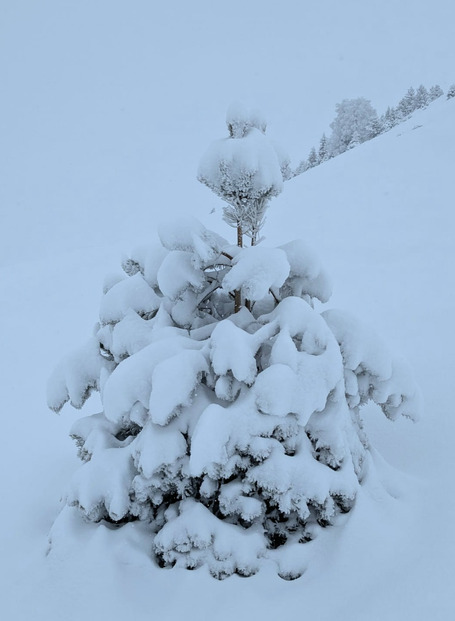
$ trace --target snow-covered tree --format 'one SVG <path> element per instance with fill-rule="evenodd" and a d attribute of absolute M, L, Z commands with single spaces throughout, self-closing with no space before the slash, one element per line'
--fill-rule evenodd
<path fill-rule="evenodd" d="M 421 109 L 425 108 L 430 102 L 430 96 L 427 90 L 424 85 L 420 85 L 416 92 L 415 99 L 416 108 Z"/>
<path fill-rule="evenodd" d="M 383 119 L 384 131 L 388 131 L 394 127 L 399 123 L 399 119 L 395 108 L 389 106 L 384 114 Z"/>
<path fill-rule="evenodd" d="M 228 110 L 226 120 L 229 131 L 229 138 L 216 141 L 209 148 L 202 158 L 199 166 L 198 179 L 226 202 L 223 210 L 225 222 L 237 229 L 237 245 L 243 248 L 243 234 L 250 236 L 252 247 L 260 241 L 259 235 L 265 221 L 265 212 L 272 197 L 276 196 L 282 191 L 283 177 L 290 178 L 289 158 L 265 137 L 266 123 L 261 113 L 248 111 L 242 104 L 234 103 Z M 240 309 L 240 290 L 235 291 L 235 311 Z"/>
<path fill-rule="evenodd" d="M 283 178 L 289 167 L 289 160 L 265 137 L 266 123 L 261 114 L 257 112 L 252 113 L 237 103 L 229 107 L 226 120 L 229 131 L 229 138 L 216 141 L 210 147 L 201 160 L 197 178 L 225 201 L 224 218 L 227 223 L 237 229 L 237 244 L 242 248 L 244 233 L 250 237 L 253 245 L 258 241 L 259 234 L 264 222 L 264 215 L 270 199 L 282 192 Z"/>
<path fill-rule="evenodd" d="M 293 176 L 297 176 L 303 173 L 308 170 L 309 167 L 308 162 L 307 160 L 301 160 L 295 170 Z"/>
<path fill-rule="evenodd" d="M 357 98 L 355 99 L 346 99 L 336 105 L 336 110 L 337 114 L 334 120 L 331 124 L 332 132 L 330 139 L 331 151 L 334 156 L 343 153 L 348 148 L 352 141 L 354 134 L 356 134 L 359 144 L 369 139 L 372 125 L 377 117 L 377 113 L 369 101 L 364 98 Z"/>
<path fill-rule="evenodd" d="M 381 117 L 376 116 L 372 121 L 370 126 L 369 139 L 372 139 L 376 137 L 385 131 L 384 123 L 384 119 Z"/>
<path fill-rule="evenodd" d="M 449 88 L 447 92 L 447 99 L 450 99 L 455 97 L 455 84 L 452 84 Z"/>
<path fill-rule="evenodd" d="M 307 160 L 308 168 L 312 168 L 318 165 L 319 163 L 318 155 L 316 151 L 315 147 L 312 147 L 308 156 Z"/>
<path fill-rule="evenodd" d="M 431 102 L 437 99 L 443 95 L 444 93 L 442 89 L 439 85 L 435 85 L 430 88 L 429 93 L 430 100 Z"/>
<path fill-rule="evenodd" d="M 330 154 L 328 141 L 326 136 L 324 132 L 321 138 L 319 147 L 318 156 L 318 161 L 319 163 L 323 163 L 327 161 L 330 157 Z"/>
<path fill-rule="evenodd" d="M 360 143 L 360 138 L 357 130 L 355 130 L 351 138 L 351 140 L 348 146 L 348 149 L 352 149 L 359 145 Z"/>
<path fill-rule="evenodd" d="M 411 86 L 398 104 L 397 108 L 397 112 L 400 119 L 404 120 L 413 113 L 417 106 L 415 89 Z"/>
<path fill-rule="evenodd" d="M 331 294 L 329 279 L 315 253 L 301 240 L 275 247 L 233 245 L 190 217 L 159 229 L 159 241 L 134 250 L 123 262 L 123 273 L 106 279 L 98 321 L 88 342 L 60 363 L 49 382 L 48 403 L 57 412 L 68 402 L 80 409 L 93 391 L 100 391 L 102 412 L 79 419 L 71 429 L 83 463 L 67 488 L 65 513 L 78 512 L 87 520 L 119 526 L 138 519 L 150 533 L 153 557 L 160 566 L 195 568 L 206 564 L 214 577 L 221 578 L 236 573 L 246 577 L 257 572 L 263 562 L 276 563 L 278 573 L 285 579 L 297 578 L 304 569 L 296 563 L 301 547 L 354 506 L 359 489 L 370 467 L 369 444 L 362 427 L 360 409 L 371 400 L 392 420 L 401 415 L 416 418 L 419 408 L 419 395 L 406 364 L 391 354 L 377 337 L 349 314 L 335 310 L 317 311 L 315 302 L 326 303 Z M 200 178 L 223 198 L 252 196 L 259 189 L 279 187 L 275 161 L 261 134 L 232 123 L 232 149 L 218 146 L 202 159 Z M 232 198 L 229 208 L 244 226 L 243 203 Z M 224 155 L 230 178 L 221 182 L 220 152 Z M 241 291 L 242 308 L 235 309 L 234 294 Z"/>

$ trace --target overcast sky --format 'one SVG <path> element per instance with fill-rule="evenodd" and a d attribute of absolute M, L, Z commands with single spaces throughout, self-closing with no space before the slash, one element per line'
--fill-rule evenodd
<path fill-rule="evenodd" d="M 364 96 L 380 111 L 396 103 L 409 86 L 440 84 L 444 90 L 455 80 L 454 0 L 329 0 L 313 1 L 297 0 L 158 2 L 151 0 L 30 0 L 0 1 L 0 75 L 2 90 L 0 101 L 0 211 L 38 226 L 49 217 L 65 217 L 69 223 L 76 209 L 94 212 L 99 201 L 112 203 L 113 208 L 151 203 L 157 194 L 177 200 L 176 183 L 192 184 L 200 155 L 210 140 L 225 135 L 224 119 L 226 107 L 234 98 L 262 108 L 269 119 L 269 132 L 287 148 L 295 161 L 304 158 L 334 117 L 336 103 L 345 98 Z"/>

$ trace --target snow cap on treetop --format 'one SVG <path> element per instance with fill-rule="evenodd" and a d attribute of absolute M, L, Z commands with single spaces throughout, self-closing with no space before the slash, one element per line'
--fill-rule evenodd
<path fill-rule="evenodd" d="M 243 138 L 253 126 L 258 129 L 263 133 L 266 131 L 267 123 L 263 113 L 256 109 L 249 111 L 243 103 L 236 101 L 229 105 L 226 116 L 226 122 L 231 138 Z"/>

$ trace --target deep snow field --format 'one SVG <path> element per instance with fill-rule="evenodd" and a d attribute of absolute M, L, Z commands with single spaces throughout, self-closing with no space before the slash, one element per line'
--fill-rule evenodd
<path fill-rule="evenodd" d="M 344 308 L 371 324 L 388 343 L 410 361 L 425 399 L 424 415 L 418 424 L 404 419 L 391 423 L 373 406 L 363 412 L 376 472 L 363 488 L 352 511 L 308 546 L 308 569 L 299 580 L 284 582 L 268 564 L 250 579 L 213 580 L 204 568 L 194 571 L 158 569 L 151 560 L 147 537 L 138 523 L 115 530 L 70 519 L 58 521 L 50 550 L 48 535 L 62 507 L 60 499 L 79 462 L 67 430 L 80 414 L 66 406 L 59 417 L 46 408 L 46 381 L 61 356 L 85 340 L 96 321 L 103 277 L 118 270 L 123 253 L 156 235 L 156 220 L 174 219 L 186 211 L 226 237 L 234 235 L 221 220 L 220 202 L 194 179 L 198 161 L 209 141 L 224 135 L 225 93 L 221 88 L 208 104 L 207 125 L 202 128 L 203 110 L 192 122 L 174 102 L 168 115 L 153 118 L 145 132 L 132 120 L 125 122 L 112 142 L 88 153 L 85 163 L 76 157 L 85 142 L 96 144 L 98 127 L 87 125 L 85 136 L 65 130 L 70 114 L 51 119 L 44 98 L 23 98 L 17 112 L 17 142 L 11 139 L 9 153 L 2 154 L 4 180 L 0 208 L 2 234 L 0 251 L 2 380 L 0 395 L 3 437 L 1 452 L 2 510 L 0 517 L 0 617 L 8 621 L 192 619 L 204 620 L 302 618 L 348 621 L 448 620 L 455 617 L 453 582 L 455 571 L 454 406 L 455 338 L 452 325 L 455 314 L 455 225 L 453 180 L 455 156 L 455 101 L 443 97 L 393 130 L 287 182 L 282 195 L 271 203 L 264 232 L 265 244 L 276 245 L 300 237 L 312 244 L 333 280 L 334 293 L 326 308 Z M 86 96 L 94 88 L 94 98 L 80 96 L 73 107 L 85 115 L 97 98 L 111 76 L 100 72 L 100 82 L 84 83 Z M 74 165 L 93 186 L 77 186 L 69 173 L 74 150 Z M 110 150 L 131 140 L 139 146 L 115 160 Z M 32 19 L 21 35 L 46 44 L 41 29 L 32 30 Z M 297 135 L 289 148 L 305 157 L 312 143 L 300 148 Z M 66 157 L 51 186 L 48 167 Z M 96 395 L 82 409 L 83 416 L 98 411 Z M 62 131 L 46 143 L 46 131 L 54 121 Z M 32 144 L 46 144 L 48 158 L 27 148 Z M 151 183 L 138 163 L 144 158 L 151 163 Z M 52 88 L 52 76 L 47 72 L 44 87 L 36 81 L 30 88 Z M 279 99 L 271 102 L 273 120 L 279 118 Z M 400 97 L 414 76 L 402 76 Z M 322 117 L 312 141 L 316 142 L 326 122 Z M 125 106 L 135 106 L 134 95 L 125 95 Z M 283 146 L 292 134 L 283 123 Z M 115 37 L 102 31 L 110 50 Z M 98 130 L 101 138 L 110 124 L 108 104 L 106 126 Z M 135 112 L 143 119 L 144 108 L 139 104 Z M 185 31 L 183 15 L 177 32 Z M 101 28 L 102 13 L 93 22 Z M 195 110 L 195 101 L 189 96 L 189 108 Z M 32 118 L 43 122 L 32 128 Z M 165 111 L 165 96 L 158 110 Z"/>
<path fill-rule="evenodd" d="M 263 619 L 285 614 L 313 614 L 316 618 L 367 619 L 449 619 L 455 610 L 450 590 L 455 562 L 452 436 L 455 431 L 452 399 L 455 341 L 450 325 L 455 308 L 453 273 L 455 218 L 451 210 L 452 168 L 455 155 L 455 100 L 441 99 L 392 131 L 288 182 L 282 196 L 270 207 L 266 243 L 279 243 L 299 233 L 317 248 L 334 280 L 334 297 L 328 305 L 348 309 L 375 325 L 392 346 L 411 361 L 425 398 L 425 416 L 418 425 L 402 419 L 392 424 L 373 408 L 363 413 L 370 438 L 389 466 L 374 452 L 378 480 L 369 481 L 351 513 L 337 526 L 327 529 L 311 551 L 308 571 L 297 581 L 286 583 L 266 568 L 247 581 L 236 577 L 217 583 L 202 569 L 195 572 L 158 569 L 151 563 L 140 526 L 130 525 L 118 530 L 71 521 L 61 522 L 49 555 L 47 535 L 59 511 L 59 499 L 78 461 L 67 431 L 76 415 L 66 408 L 59 418 L 45 409 L 44 392 L 47 377 L 60 355 L 83 340 L 94 322 L 102 275 L 115 269 L 122 250 L 115 246 L 88 247 L 44 259 L 14 263 L 1 268 L 5 338 L 2 344 L 4 365 L 2 399 L 4 444 L 1 456 L 6 510 L 1 513 L 2 559 L 2 609 L 5 619 L 66 619 L 177 618 L 183 613 L 194 619 L 250 618 L 261 608 Z M 96 403 L 88 402 L 84 412 L 96 411 Z"/>

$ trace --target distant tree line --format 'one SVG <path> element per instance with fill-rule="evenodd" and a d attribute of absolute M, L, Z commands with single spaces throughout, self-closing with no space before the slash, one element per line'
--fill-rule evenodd
<path fill-rule="evenodd" d="M 336 117 L 330 125 L 332 132 L 328 138 L 324 132 L 319 143 L 319 148 L 312 147 L 307 158 L 301 161 L 294 172 L 294 176 L 301 174 L 307 170 L 316 166 L 379 135 L 388 131 L 409 118 L 415 110 L 426 108 L 431 103 L 443 95 L 443 91 L 439 85 L 432 86 L 428 91 L 424 85 L 420 85 L 416 90 L 411 86 L 395 107 L 389 107 L 380 117 L 369 100 L 362 97 L 353 99 L 345 99 L 336 105 Z M 455 83 L 447 91 L 447 99 L 455 97 Z"/>

